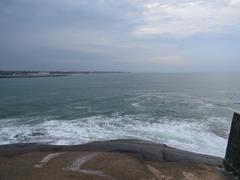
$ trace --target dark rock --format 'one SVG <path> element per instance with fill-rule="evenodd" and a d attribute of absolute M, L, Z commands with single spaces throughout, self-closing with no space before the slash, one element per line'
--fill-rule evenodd
<path fill-rule="evenodd" d="M 233 117 L 230 134 L 229 136 L 227 149 L 226 152 L 224 163 L 225 168 L 229 171 L 234 173 L 240 177 L 240 115 L 236 113 L 235 113 Z"/>

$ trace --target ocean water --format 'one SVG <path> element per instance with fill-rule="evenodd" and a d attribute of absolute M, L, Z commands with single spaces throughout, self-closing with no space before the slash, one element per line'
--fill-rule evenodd
<path fill-rule="evenodd" d="M 240 76 L 236 74 L 160 74 L 129 73 L 131 74 L 86 74 L 62 77 L 32 78 L 0 79 L 0 144 L 35 142 L 63 145 L 84 143 L 99 140 L 104 140 L 120 138 L 130 138 L 148 140 L 167 144 L 174 147 L 201 153 L 219 156 L 223 157 L 225 153 L 233 112 L 240 112 Z"/>

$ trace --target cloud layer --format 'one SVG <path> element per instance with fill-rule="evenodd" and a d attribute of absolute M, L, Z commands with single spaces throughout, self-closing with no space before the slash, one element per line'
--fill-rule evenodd
<path fill-rule="evenodd" d="M 155 0 L 150 2 L 144 1 L 143 4 L 144 9 L 142 12 L 142 16 L 143 22 L 142 26 L 136 28 L 136 34 L 145 35 L 166 35 L 178 37 L 188 37 L 200 33 L 225 33 L 229 31 L 229 29 L 233 28 L 238 21 L 240 16 L 238 5 L 239 5 L 239 0 L 233 0 L 229 2 L 225 1 L 209 1 L 205 0 L 194 1 L 190 0 L 184 1 L 161 1 Z"/>
<path fill-rule="evenodd" d="M 29 0 L 1 0 L 0 5 L 0 55 L 0 69 L 42 69 L 97 70 L 155 71 L 186 71 L 219 70 L 224 69 L 232 71 L 238 62 L 239 54 L 237 47 L 239 46 L 240 14 L 240 0 L 184 0 L 180 1 L 174 0 L 96 0 L 92 1 L 86 0 L 77 1 L 73 0 L 39 0 L 35 1 Z"/>

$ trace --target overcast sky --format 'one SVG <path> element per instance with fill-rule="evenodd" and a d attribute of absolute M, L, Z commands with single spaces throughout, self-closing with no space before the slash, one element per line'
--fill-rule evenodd
<path fill-rule="evenodd" d="M 240 0 L 0 0 L 0 69 L 5 70 L 107 70 L 111 71 L 117 70 L 139 72 L 184 72 L 219 71 L 240 71 Z"/>

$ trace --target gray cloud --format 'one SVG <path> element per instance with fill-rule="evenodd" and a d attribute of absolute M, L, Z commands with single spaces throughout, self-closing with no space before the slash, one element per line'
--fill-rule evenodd
<path fill-rule="evenodd" d="M 214 64 L 218 63 L 219 71 L 228 64 L 235 63 L 240 54 L 237 48 L 240 44 L 238 35 L 240 23 L 237 21 L 240 15 L 238 0 L 202 1 L 185 0 L 180 2 L 175 0 L 170 1 L 162 0 L 124 0 L 120 1 L 112 0 L 82 0 L 78 1 L 70 0 L 35 0 L 0 0 L 0 69 L 15 69 L 82 70 L 116 70 L 139 71 L 203 71 L 207 68 L 215 70 Z M 239 66 L 229 67 L 232 71 Z"/>

